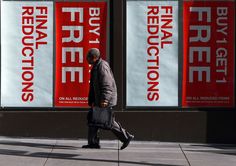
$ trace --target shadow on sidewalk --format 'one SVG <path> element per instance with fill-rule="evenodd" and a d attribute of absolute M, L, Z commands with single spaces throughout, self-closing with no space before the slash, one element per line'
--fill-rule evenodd
<path fill-rule="evenodd" d="M 30 157 L 43 158 L 58 159 L 69 160 L 80 161 L 97 162 L 101 162 L 116 163 L 129 164 L 138 165 L 155 166 L 181 166 L 179 165 L 162 164 L 156 163 L 138 162 L 134 161 L 120 160 L 121 161 L 115 160 L 109 160 L 99 159 L 81 158 L 77 158 L 81 155 L 77 154 L 73 154 L 57 153 L 38 152 L 32 153 L 27 152 L 29 151 L 10 150 L 4 149 L 0 149 L 0 155 L 11 155 L 25 157 Z"/>
<path fill-rule="evenodd" d="M 232 155 L 236 155 L 236 145 L 222 144 L 209 144 L 205 145 L 189 145 L 193 147 L 194 147 L 194 149 L 195 150 L 186 150 L 186 149 L 183 151 L 198 152 L 213 153 L 217 154 Z M 208 149 L 202 149 L 204 148 L 210 148 Z M 196 148 L 197 146 L 197 149 L 195 149 Z"/>
<path fill-rule="evenodd" d="M 148 166 L 180 166 L 182 165 L 165 164 L 155 163 L 143 162 L 124 160 L 119 160 L 121 161 L 115 160 L 104 159 L 92 158 L 82 158 L 80 154 L 63 153 L 43 152 L 33 152 L 21 150 L 5 149 L 0 149 L 0 155 L 17 156 L 24 157 L 43 158 L 57 159 L 64 160 L 79 161 L 98 162 L 116 163 L 125 164 L 139 165 Z M 3 141 L 5 142 L 0 141 L 0 145 L 12 145 L 13 147 L 16 146 L 24 146 L 40 148 L 63 149 L 77 150 L 79 149 L 78 147 L 70 146 L 66 146 L 56 145 L 54 148 L 54 145 L 46 144 L 31 143 L 21 142 L 15 142 Z M 103 150 L 110 150 L 108 149 L 100 149 Z"/>
<path fill-rule="evenodd" d="M 5 145 L 16 146 L 20 146 L 33 147 L 40 148 L 51 149 L 53 147 L 55 149 L 69 149 L 74 150 L 78 149 L 77 147 L 73 146 L 68 146 L 60 145 L 54 146 L 56 145 L 52 144 L 47 143 L 49 144 L 35 143 L 21 142 L 13 141 L 0 141 L 0 145 Z"/>

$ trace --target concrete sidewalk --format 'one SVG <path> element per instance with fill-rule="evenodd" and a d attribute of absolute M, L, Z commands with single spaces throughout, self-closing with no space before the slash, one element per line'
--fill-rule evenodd
<path fill-rule="evenodd" d="M 109 141 L 101 141 L 101 149 L 82 149 L 81 146 L 87 143 L 86 140 L 37 139 L 9 138 L 4 137 L 0 137 L 0 166 L 143 166 L 210 166 L 236 166 L 236 145 L 195 144 L 185 143 L 177 143 L 155 142 L 134 141 L 125 149 L 121 151 L 117 149 L 122 145 L 117 140 Z"/>

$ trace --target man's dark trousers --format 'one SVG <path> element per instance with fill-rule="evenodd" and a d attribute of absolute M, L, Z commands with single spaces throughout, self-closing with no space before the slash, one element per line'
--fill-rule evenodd
<path fill-rule="evenodd" d="M 117 122 L 115 121 L 114 112 L 113 114 L 111 129 L 108 130 L 111 130 L 114 134 L 121 142 L 125 142 L 129 139 L 130 135 L 125 129 L 123 129 L 119 122 Z M 99 130 L 99 127 L 91 126 L 89 126 L 88 135 L 88 142 L 89 146 L 91 144 L 99 144 L 99 139 L 97 135 Z M 91 112 L 89 112 L 88 115 L 88 122 L 90 122 L 92 117 L 91 116 Z"/>

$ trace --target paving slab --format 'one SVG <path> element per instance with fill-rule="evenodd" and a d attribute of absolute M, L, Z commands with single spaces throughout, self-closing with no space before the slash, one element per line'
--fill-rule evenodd
<path fill-rule="evenodd" d="M 181 146 L 183 150 L 186 155 L 189 162 L 191 166 L 236 166 L 236 145 L 231 145 L 203 144 L 181 144 Z"/>
<path fill-rule="evenodd" d="M 51 152 L 52 148 L 55 144 L 56 140 L 26 139 L 22 139 L 0 138 L 0 166 L 43 166 L 46 162 L 47 159 Z"/>
<path fill-rule="evenodd" d="M 135 142 L 131 142 L 130 146 L 126 149 L 122 151 L 120 151 L 120 160 L 121 166 L 132 166 L 137 165 L 166 166 L 187 166 L 188 164 L 178 144 L 176 143 L 171 143 L 145 142 L 133 141 Z"/>
<path fill-rule="evenodd" d="M 82 149 L 81 146 L 87 144 L 87 141 L 80 140 L 76 141 L 71 141 L 67 140 L 67 141 L 63 140 L 59 140 L 56 145 L 51 154 L 46 164 L 46 166 L 98 166 L 96 165 L 105 166 L 117 166 L 118 160 L 118 151 L 117 147 L 118 141 L 102 141 L 100 142 L 101 146 L 101 149 Z M 57 146 L 72 146 L 75 148 L 73 149 L 58 149 Z M 61 154 L 61 158 L 54 157 L 54 154 Z M 65 154 L 70 156 L 64 156 Z"/>

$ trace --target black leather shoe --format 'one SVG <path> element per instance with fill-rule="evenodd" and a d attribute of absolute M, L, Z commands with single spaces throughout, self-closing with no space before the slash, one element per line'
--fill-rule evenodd
<path fill-rule="evenodd" d="M 90 144 L 86 145 L 83 145 L 82 148 L 84 148 L 89 149 L 87 148 L 92 149 L 100 149 L 100 145 L 98 144 Z"/>
<path fill-rule="evenodd" d="M 123 144 L 120 149 L 121 150 L 125 149 L 129 144 L 130 142 L 134 137 L 134 136 L 130 134 L 128 140 L 124 142 L 123 143 Z"/>

